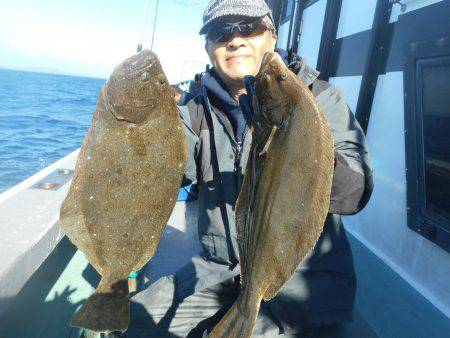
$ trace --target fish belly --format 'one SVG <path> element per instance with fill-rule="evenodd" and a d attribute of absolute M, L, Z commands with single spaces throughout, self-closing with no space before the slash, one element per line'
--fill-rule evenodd
<path fill-rule="evenodd" d="M 184 134 L 179 122 L 161 114 L 156 118 L 139 127 L 124 121 L 109 121 L 106 117 L 109 113 L 100 105 L 97 110 L 96 117 L 86 138 L 78 159 L 75 176 L 68 197 L 62 207 L 62 226 L 73 243 L 80 248 L 101 275 L 121 272 L 126 275 L 141 268 L 151 257 L 155 251 L 164 227 L 174 206 L 185 167 L 186 157 L 183 151 L 185 145 Z"/>

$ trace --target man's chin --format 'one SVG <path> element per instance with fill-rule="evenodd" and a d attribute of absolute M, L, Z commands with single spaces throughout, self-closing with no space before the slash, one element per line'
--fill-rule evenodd
<path fill-rule="evenodd" d="M 247 75 L 255 75 L 253 74 L 256 68 L 253 62 L 239 62 L 241 63 L 237 63 L 231 67 L 227 67 L 226 70 L 230 77 L 237 78 L 243 77 Z"/>
<path fill-rule="evenodd" d="M 246 76 L 254 76 L 256 75 L 254 71 L 239 71 L 241 72 L 237 72 L 229 73 L 228 76 L 230 79 L 231 80 L 235 82 L 239 81 L 243 81 Z"/>

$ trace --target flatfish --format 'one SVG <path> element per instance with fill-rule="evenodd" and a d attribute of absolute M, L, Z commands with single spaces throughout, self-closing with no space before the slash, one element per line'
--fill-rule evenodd
<path fill-rule="evenodd" d="M 185 169 L 187 156 L 187 145 L 178 110 L 170 87 L 156 55 L 146 50 L 129 58 L 115 68 L 111 76 L 101 90 L 90 128 L 84 140 L 77 160 L 74 177 L 68 195 L 61 206 L 60 215 L 61 226 L 71 241 L 79 248 L 102 277 L 101 281 L 96 290 L 71 320 L 71 326 L 84 327 L 96 332 L 123 331 L 128 327 L 130 314 L 127 279 L 129 274 L 138 270 L 147 263 L 154 253 L 162 233 L 176 202 L 177 196 Z"/>
<path fill-rule="evenodd" d="M 211 332 L 209 337 L 251 337 L 261 302 L 274 298 L 285 283 L 291 278 L 299 264 L 315 245 L 322 231 L 329 208 L 334 161 L 334 143 L 332 133 L 325 114 L 310 91 L 285 65 L 277 53 L 267 53 L 263 59 L 261 68 L 256 78 L 253 103 L 255 112 L 252 123 L 253 139 L 243 184 L 236 206 L 236 217 L 241 269 L 241 291 L 235 303 Z"/>

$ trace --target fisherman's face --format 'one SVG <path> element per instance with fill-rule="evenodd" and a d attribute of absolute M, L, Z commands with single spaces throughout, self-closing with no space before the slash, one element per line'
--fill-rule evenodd
<path fill-rule="evenodd" d="M 233 35 L 226 41 L 212 41 L 207 37 L 205 48 L 209 56 L 210 60 L 216 71 L 225 84 L 234 83 L 243 83 L 243 80 L 246 75 L 251 75 L 255 76 L 258 72 L 261 65 L 262 59 L 265 53 L 270 51 L 274 51 L 276 44 L 276 34 L 267 29 L 263 30 L 260 34 L 245 37 L 235 28 Z M 226 23 L 235 23 L 244 20 L 241 18 L 230 18 Z"/>
<path fill-rule="evenodd" d="M 180 102 L 181 96 L 179 93 L 175 93 L 174 96 L 175 102 L 178 104 Z"/>

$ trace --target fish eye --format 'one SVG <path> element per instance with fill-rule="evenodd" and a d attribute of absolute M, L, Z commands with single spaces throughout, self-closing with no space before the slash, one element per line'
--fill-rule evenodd
<path fill-rule="evenodd" d="M 266 83 L 269 83 L 271 79 L 271 76 L 267 73 L 264 74 L 264 79 Z"/>
<path fill-rule="evenodd" d="M 144 72 L 141 76 L 141 81 L 145 82 L 148 81 L 148 80 L 150 76 L 149 76 L 148 72 Z"/>
<path fill-rule="evenodd" d="M 281 80 L 285 80 L 286 79 L 288 75 L 286 71 L 282 71 L 280 74 L 280 78 Z"/>

